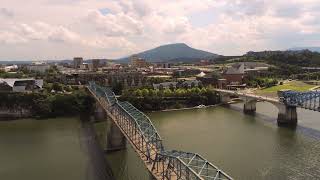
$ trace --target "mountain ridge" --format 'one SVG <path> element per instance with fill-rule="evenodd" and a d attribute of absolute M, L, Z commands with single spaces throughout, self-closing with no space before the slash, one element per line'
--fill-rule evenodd
<path fill-rule="evenodd" d="M 193 60 L 197 60 L 209 58 L 215 58 L 219 56 L 220 55 L 216 54 L 210 52 L 197 49 L 191 47 L 184 43 L 176 43 L 172 44 L 168 44 L 159 46 L 155 48 L 144 51 L 136 54 L 138 57 L 146 59 L 149 62 L 166 62 L 177 61 L 185 59 L 189 62 Z M 122 62 L 128 62 L 130 58 L 130 56 L 122 58 L 116 60 L 118 60 Z"/>
<path fill-rule="evenodd" d="M 307 50 L 305 49 L 315 52 L 319 52 L 320 54 L 320 47 L 312 46 L 314 47 L 295 47 L 288 49 L 291 50 L 295 50 L 293 51 L 302 50 Z"/>

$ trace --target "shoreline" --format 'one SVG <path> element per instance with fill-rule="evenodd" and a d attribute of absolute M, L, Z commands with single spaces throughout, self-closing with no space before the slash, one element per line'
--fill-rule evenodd
<path fill-rule="evenodd" d="M 171 109 L 158 110 L 154 111 L 146 111 L 149 112 L 163 112 L 178 111 L 186 110 L 197 109 L 203 109 L 213 107 L 219 106 L 224 104 L 220 103 L 219 104 L 211 105 L 204 106 L 200 108 L 196 106 L 192 107 L 183 108 Z"/>
<path fill-rule="evenodd" d="M 146 113 L 153 112 L 164 112 L 179 111 L 185 110 L 200 109 L 204 109 L 214 107 L 226 105 L 239 103 L 242 101 L 235 100 L 231 100 L 231 101 L 225 104 L 223 103 L 219 103 L 214 105 L 210 105 L 204 106 L 200 108 L 196 106 L 192 107 L 180 108 L 174 109 L 154 110 L 156 111 L 146 111 Z"/>

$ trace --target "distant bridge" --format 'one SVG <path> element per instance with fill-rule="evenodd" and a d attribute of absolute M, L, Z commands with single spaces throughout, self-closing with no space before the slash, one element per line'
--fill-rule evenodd
<path fill-rule="evenodd" d="M 281 100 L 284 104 L 292 106 L 295 106 L 306 109 L 320 112 L 320 91 L 311 91 L 303 92 L 289 91 L 285 91 L 283 92 L 282 93 L 282 100 Z"/>
<path fill-rule="evenodd" d="M 279 99 L 268 97 L 256 95 L 235 91 L 220 89 L 215 89 L 215 91 L 220 92 L 221 103 L 226 103 L 230 102 L 232 96 L 236 96 L 240 98 L 240 99 L 244 101 L 244 113 L 252 113 L 256 111 L 256 103 L 259 101 L 263 101 L 268 102 L 276 106 L 279 110 L 278 114 L 278 118 L 277 120 L 279 125 L 297 125 L 297 115 L 296 106 L 301 108 L 320 112 L 320 91 L 297 92 L 289 90 L 287 91 L 281 91 L 278 93 Z"/>
<path fill-rule="evenodd" d="M 214 165 L 198 154 L 194 153 L 165 149 L 162 143 L 162 140 L 149 118 L 128 102 L 122 102 L 118 101 L 114 93 L 110 89 L 99 86 L 93 82 L 89 82 L 88 89 L 97 102 L 98 111 L 105 113 L 112 123 L 107 136 L 107 146 L 108 150 L 119 150 L 125 148 L 126 144 L 126 141 L 128 141 L 144 163 L 153 178 L 164 180 L 178 179 L 191 180 L 230 180 L 232 178 Z"/>

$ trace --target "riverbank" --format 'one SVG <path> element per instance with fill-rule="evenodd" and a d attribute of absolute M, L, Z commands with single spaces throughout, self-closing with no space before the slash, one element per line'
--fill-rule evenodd
<path fill-rule="evenodd" d="M 203 109 L 212 107 L 216 107 L 222 105 L 220 102 L 219 104 L 211 105 L 204 106 L 206 105 L 204 105 L 200 107 L 198 106 L 186 108 L 170 109 L 161 110 L 157 111 L 149 111 L 152 112 L 163 112 L 178 111 L 186 110 L 199 109 Z"/>
<path fill-rule="evenodd" d="M 16 119 L 27 118 L 35 118 L 39 119 L 60 117 L 77 115 L 81 113 L 91 113 L 94 101 L 84 90 L 77 90 L 67 94 L 53 93 L 38 92 L 32 93 L 16 93 L 0 92 L 0 120 Z"/>

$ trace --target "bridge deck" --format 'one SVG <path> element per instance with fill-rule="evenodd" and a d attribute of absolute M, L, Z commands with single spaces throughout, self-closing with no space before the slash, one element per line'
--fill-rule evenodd
<path fill-rule="evenodd" d="M 276 103 L 280 103 L 279 99 L 269 97 L 265 96 L 261 96 L 252 94 L 246 93 L 235 91 L 230 90 L 218 89 L 213 89 L 216 91 L 222 93 L 230 94 L 238 96 L 242 96 L 250 98 L 256 99 L 260 101 L 264 101 Z"/>
<path fill-rule="evenodd" d="M 251 98 L 251 99 L 255 99 L 261 101 L 265 101 L 270 102 L 274 104 L 283 104 L 287 106 L 291 106 L 298 107 L 305 109 L 316 111 L 320 112 L 320 91 L 318 90 L 302 92 L 292 91 L 290 90 L 281 92 L 280 98 L 279 99 L 251 94 L 228 90 L 220 89 L 213 89 L 216 91 L 222 93 Z"/>

